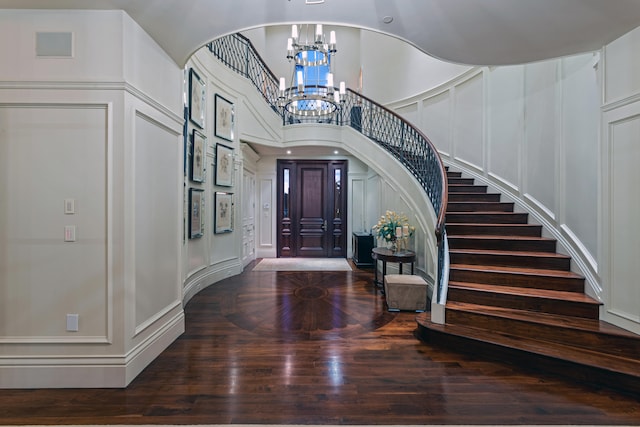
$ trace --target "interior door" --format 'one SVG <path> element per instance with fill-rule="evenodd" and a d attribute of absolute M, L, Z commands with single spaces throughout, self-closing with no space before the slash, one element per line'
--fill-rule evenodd
<path fill-rule="evenodd" d="M 255 259 L 255 185 L 256 180 L 255 175 L 251 170 L 243 169 L 243 190 L 242 213 L 242 262 L 244 267 Z"/>
<path fill-rule="evenodd" d="M 347 161 L 278 160 L 278 257 L 346 257 L 346 179 Z"/>

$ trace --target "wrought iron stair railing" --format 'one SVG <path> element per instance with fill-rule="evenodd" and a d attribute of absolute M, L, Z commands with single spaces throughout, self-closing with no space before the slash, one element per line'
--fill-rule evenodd
<path fill-rule="evenodd" d="M 262 59 L 248 38 L 236 33 L 216 39 L 208 45 L 209 49 L 222 63 L 250 80 L 269 105 L 282 119 L 283 125 L 289 125 L 305 122 L 322 123 L 349 126 L 358 131 L 386 150 L 400 162 L 418 181 L 426 193 L 438 217 L 435 232 L 438 244 L 438 270 L 437 303 L 442 304 L 446 301 L 446 286 L 448 281 L 445 218 L 447 199 L 447 181 L 445 168 L 435 147 L 423 133 L 398 115 L 368 98 L 348 89 L 345 100 L 338 112 L 326 117 L 310 117 L 302 118 L 292 115 L 278 105 L 278 80 Z"/>

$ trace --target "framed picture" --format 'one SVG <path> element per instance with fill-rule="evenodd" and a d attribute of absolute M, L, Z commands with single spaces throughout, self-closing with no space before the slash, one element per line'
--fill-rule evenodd
<path fill-rule="evenodd" d="M 232 232 L 233 230 L 233 212 L 234 208 L 233 201 L 233 193 L 221 192 L 216 192 L 215 195 L 214 224 L 214 233 L 218 234 Z"/>
<path fill-rule="evenodd" d="M 219 186 L 232 186 L 233 170 L 233 148 L 220 144 L 216 144 L 216 159 L 215 180 L 215 184 Z"/>
<path fill-rule="evenodd" d="M 190 188 L 189 193 L 189 238 L 192 239 L 203 236 L 204 230 L 203 214 L 204 206 L 204 190 L 192 188 Z"/>
<path fill-rule="evenodd" d="M 232 103 L 216 93 L 215 98 L 215 136 L 225 139 L 232 142 L 234 138 L 234 107 Z"/>
<path fill-rule="evenodd" d="M 184 106 L 184 112 L 183 135 L 183 168 L 184 176 L 186 177 L 188 173 L 188 159 L 190 147 L 189 135 L 188 130 L 189 113 L 188 112 L 189 110 L 187 106 Z"/>
<path fill-rule="evenodd" d="M 206 90 L 205 83 L 199 76 L 194 69 L 190 69 L 189 82 L 189 116 L 191 121 L 200 128 L 204 128 L 205 124 L 206 100 Z"/>
<path fill-rule="evenodd" d="M 205 178 L 205 169 L 206 147 L 206 136 L 197 130 L 193 130 L 192 139 L 191 167 L 191 179 L 195 182 L 204 182 Z"/>
<path fill-rule="evenodd" d="M 188 223 L 187 219 L 189 216 L 189 196 L 187 191 L 187 185 L 185 181 L 183 184 L 183 198 L 182 202 L 183 212 L 182 234 L 183 244 L 185 244 L 187 240 L 188 230 Z"/>

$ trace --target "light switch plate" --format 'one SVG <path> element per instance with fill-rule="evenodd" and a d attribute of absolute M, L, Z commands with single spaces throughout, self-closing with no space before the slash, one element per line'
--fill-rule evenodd
<path fill-rule="evenodd" d="M 75 199 L 74 199 L 69 198 L 64 200 L 64 213 L 67 214 L 75 214 Z"/>

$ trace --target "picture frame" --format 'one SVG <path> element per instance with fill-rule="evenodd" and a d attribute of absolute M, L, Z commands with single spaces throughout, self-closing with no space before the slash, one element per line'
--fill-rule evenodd
<path fill-rule="evenodd" d="M 228 233 L 233 231 L 234 215 L 233 193 L 225 192 L 215 192 L 214 224 L 214 234 Z"/>
<path fill-rule="evenodd" d="M 216 93 L 215 98 L 215 136 L 232 142 L 234 138 L 235 114 L 235 109 L 233 103 Z"/>
<path fill-rule="evenodd" d="M 185 104 L 184 109 L 183 116 L 184 120 L 183 125 L 183 172 L 185 177 L 188 177 L 188 172 L 190 151 L 190 144 L 188 127 L 189 117 L 189 108 Z"/>
<path fill-rule="evenodd" d="M 228 187 L 232 186 L 234 165 L 233 156 L 233 149 L 225 145 L 217 143 L 216 146 L 216 157 L 215 180 L 215 184 L 219 186 L 224 186 Z"/>
<path fill-rule="evenodd" d="M 189 74 L 189 118 L 195 125 L 202 129 L 205 127 L 206 101 L 206 84 L 192 67 Z"/>
<path fill-rule="evenodd" d="M 190 161 L 191 171 L 191 180 L 195 182 L 205 182 L 206 162 L 206 158 L 207 140 L 205 135 L 201 132 L 194 129 L 192 133 L 192 141 Z"/>
<path fill-rule="evenodd" d="M 183 246 L 187 241 L 188 232 L 189 234 L 188 227 L 189 207 L 189 195 L 187 189 L 187 183 L 183 181 L 182 202 L 183 213 L 182 220 L 182 240 Z"/>
<path fill-rule="evenodd" d="M 204 189 L 189 188 L 189 238 L 193 239 L 202 237 L 204 233 L 204 214 L 203 216 L 204 208 Z"/>

